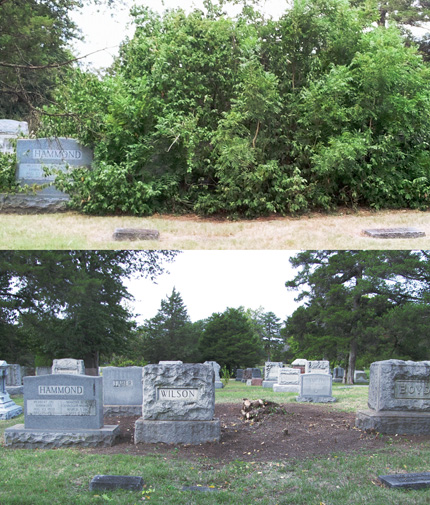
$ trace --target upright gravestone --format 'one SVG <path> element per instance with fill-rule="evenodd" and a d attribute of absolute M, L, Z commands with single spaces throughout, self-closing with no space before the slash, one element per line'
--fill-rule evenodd
<path fill-rule="evenodd" d="M 60 198 L 69 198 L 66 194 L 56 189 L 53 184 L 56 177 L 55 171 L 67 173 L 74 168 L 79 167 L 91 167 L 92 159 L 92 153 L 90 149 L 79 144 L 75 139 L 67 138 L 42 138 L 38 139 L 18 139 L 17 144 L 17 160 L 18 164 L 17 173 L 18 182 L 22 185 L 40 185 L 51 184 L 48 186 L 38 191 L 38 195 Z M 53 173 L 46 174 L 45 169 Z"/>
<path fill-rule="evenodd" d="M 63 359 L 54 359 L 52 367 L 52 374 L 64 374 L 81 375 L 85 375 L 85 368 L 83 360 L 78 360 L 70 358 L 65 358 Z"/>
<path fill-rule="evenodd" d="M 235 375 L 235 380 L 238 381 L 242 381 L 243 375 L 244 370 L 242 369 L 237 369 Z"/>
<path fill-rule="evenodd" d="M 242 382 L 244 382 L 248 385 L 251 385 L 253 379 L 260 379 L 261 377 L 261 372 L 259 368 L 248 368 L 244 370 L 243 369 L 242 378 Z"/>
<path fill-rule="evenodd" d="M 8 364 L 6 378 L 6 392 L 10 395 L 14 395 L 23 394 L 22 376 L 21 371 L 21 366 L 18 364 Z"/>
<path fill-rule="evenodd" d="M 204 364 L 208 364 L 212 366 L 214 370 L 215 377 L 215 381 L 214 383 L 215 389 L 222 389 L 224 386 L 221 380 L 220 375 L 221 366 L 216 362 L 214 361 L 205 361 Z"/>
<path fill-rule="evenodd" d="M 2 360 L 0 362 L 0 420 L 5 420 L 10 419 L 22 414 L 22 407 L 17 405 L 11 400 L 9 395 L 6 390 L 6 378 L 8 370 L 8 365 L 6 361 Z"/>
<path fill-rule="evenodd" d="M 299 385 L 301 373 L 300 369 L 288 368 L 278 368 L 278 379 L 277 383 L 273 385 L 273 392 L 299 392 Z"/>
<path fill-rule="evenodd" d="M 369 410 L 357 412 L 356 421 L 356 427 L 362 430 L 370 429 L 385 434 L 430 434 L 430 361 L 417 362 L 398 360 L 387 360 L 372 363 L 370 369 L 370 378 L 368 402 Z"/>
<path fill-rule="evenodd" d="M 304 359 L 297 359 L 293 361 L 291 365 L 292 368 L 300 369 L 301 373 L 305 373 L 306 371 L 306 365 L 308 360 Z"/>
<path fill-rule="evenodd" d="M 278 370 L 283 367 L 283 362 L 265 362 L 264 378 L 262 386 L 268 388 L 273 388 L 273 385 L 277 383 L 278 377 Z"/>
<path fill-rule="evenodd" d="M 307 402 L 324 403 L 333 402 L 337 400 L 332 395 L 332 378 L 330 374 L 324 373 L 306 373 L 300 375 L 300 389 L 299 396 L 295 399 L 299 402 Z"/>
<path fill-rule="evenodd" d="M 329 361 L 325 360 L 321 360 L 317 361 L 307 361 L 306 366 L 305 373 L 319 373 L 317 374 L 325 373 L 329 374 L 330 372 L 330 365 Z"/>
<path fill-rule="evenodd" d="M 24 121 L 20 121 L 5 119 L 0 119 L 0 153 L 7 154 L 12 154 L 16 151 L 11 141 L 15 139 L 20 136 L 28 136 L 28 123 Z"/>
<path fill-rule="evenodd" d="M 341 367 L 335 367 L 333 370 L 333 382 L 339 383 L 342 382 L 345 372 L 345 370 Z"/>
<path fill-rule="evenodd" d="M 43 448 L 76 445 L 87 447 L 102 446 L 112 446 L 119 435 L 119 426 L 103 426 L 103 389 L 102 378 L 82 375 L 60 374 L 53 374 L 36 377 L 24 377 L 24 404 L 25 416 L 24 425 L 20 424 L 6 429 L 4 435 L 6 445 L 24 448 Z"/>
<path fill-rule="evenodd" d="M 104 367 L 103 372 L 103 407 L 105 416 L 133 416 L 142 415 L 143 392 L 142 381 L 142 373 L 143 367 L 135 366 L 130 367 Z"/>
<path fill-rule="evenodd" d="M 369 382 L 365 371 L 361 370 L 356 370 L 354 373 L 354 383 L 359 384 L 368 384 Z"/>
<path fill-rule="evenodd" d="M 142 417 L 136 421 L 134 443 L 151 443 L 186 444 L 197 445 L 202 443 L 220 441 L 220 419 L 214 419 L 215 395 L 213 366 L 203 364 L 159 365 L 148 365 L 143 368 L 143 398 Z"/>

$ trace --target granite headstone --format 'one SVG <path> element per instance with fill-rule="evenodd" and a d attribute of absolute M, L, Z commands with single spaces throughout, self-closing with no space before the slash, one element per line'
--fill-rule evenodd
<path fill-rule="evenodd" d="M 333 402 L 337 400 L 332 395 L 332 378 L 330 374 L 324 373 L 306 373 L 300 375 L 300 389 L 299 396 L 295 399 L 299 402 L 307 402 L 324 403 Z"/>
<path fill-rule="evenodd" d="M 85 370 L 84 361 L 70 358 L 64 358 L 62 359 L 54 359 L 52 367 L 52 374 L 66 374 L 85 375 Z"/>
<path fill-rule="evenodd" d="M 277 383 L 273 385 L 273 392 L 294 392 L 298 393 L 301 373 L 300 369 L 286 367 L 284 368 L 279 368 L 278 373 L 278 379 Z"/>
<path fill-rule="evenodd" d="M 10 397 L 6 390 L 6 379 L 8 371 L 8 365 L 6 361 L 0 359 L 0 420 L 7 420 L 15 417 L 23 413 L 23 411 L 21 406 L 16 405 L 14 401 L 10 399 Z"/>
<path fill-rule="evenodd" d="M 142 373 L 143 367 L 135 366 L 130 367 L 104 367 L 103 372 L 103 407 L 105 416 L 129 416 L 142 415 L 143 392 L 142 379 Z"/>

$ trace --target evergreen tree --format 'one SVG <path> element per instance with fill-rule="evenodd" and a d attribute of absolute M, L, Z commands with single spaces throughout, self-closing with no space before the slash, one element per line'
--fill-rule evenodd
<path fill-rule="evenodd" d="M 222 313 L 214 313 L 206 322 L 199 344 L 200 351 L 202 355 L 202 361 L 210 360 L 215 361 L 222 367 L 226 366 L 229 371 L 239 368 L 254 367 L 262 360 L 264 353 L 262 345 L 260 340 L 254 331 L 251 324 L 242 309 L 228 308 Z"/>
<path fill-rule="evenodd" d="M 427 350 L 428 346 L 427 328 L 428 322 L 425 317 L 428 313 L 430 272 L 429 253 L 422 251 L 305 251 L 290 259 L 293 266 L 302 269 L 294 279 L 285 283 L 288 288 L 302 290 L 297 300 L 306 300 L 305 304 L 294 312 L 286 322 L 286 332 L 293 347 L 307 355 L 308 359 L 325 357 L 334 360 L 348 356 L 348 382 L 352 384 L 357 357 L 364 354 L 371 361 L 378 358 L 396 357 L 417 356 L 417 343 L 422 352 L 421 359 L 427 359 L 430 355 Z M 420 314 L 420 325 L 414 328 L 414 344 L 407 338 L 400 338 L 402 330 L 413 314 Z"/>
<path fill-rule="evenodd" d="M 180 360 L 186 362 L 198 361 L 198 357 L 197 346 L 199 335 L 198 331 L 196 332 L 197 327 L 192 324 L 180 293 L 174 288 L 171 295 L 166 299 L 161 301 L 161 306 L 155 317 L 146 321 L 143 328 L 143 354 L 145 359 L 152 363 L 157 363 L 161 360 Z"/>

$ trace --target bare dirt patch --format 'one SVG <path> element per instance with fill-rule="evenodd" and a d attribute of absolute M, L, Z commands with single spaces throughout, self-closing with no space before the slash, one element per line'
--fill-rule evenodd
<path fill-rule="evenodd" d="M 219 443 L 212 443 L 190 446 L 159 444 L 134 444 L 133 440 L 135 420 L 139 417 L 113 417 L 105 418 L 105 424 L 119 424 L 121 431 L 121 441 L 111 448 L 89 449 L 90 452 L 104 454 L 123 453 L 141 455 L 157 454 L 169 458 L 173 457 L 191 460 L 203 458 L 211 460 L 212 466 L 233 460 L 250 461 L 281 461 L 286 458 L 290 459 L 304 459 L 309 457 L 322 456 L 339 452 L 352 452 L 375 449 L 385 447 L 390 443 L 409 445 L 412 441 L 417 442 L 430 439 L 430 437 L 406 436 L 389 437 L 373 433 L 366 433 L 354 428 L 356 414 L 341 412 L 329 406 L 288 403 L 268 410 L 255 421 L 244 421 L 241 414 L 242 404 L 216 404 L 215 415 L 221 422 L 221 439 Z"/>

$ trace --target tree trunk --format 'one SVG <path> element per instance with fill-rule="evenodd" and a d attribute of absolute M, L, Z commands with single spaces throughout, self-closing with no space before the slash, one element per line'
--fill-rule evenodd
<path fill-rule="evenodd" d="M 350 344 L 350 349 L 348 365 L 347 378 L 347 384 L 354 384 L 354 375 L 356 363 L 357 353 L 357 343 L 355 339 L 353 339 Z"/>

